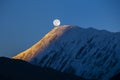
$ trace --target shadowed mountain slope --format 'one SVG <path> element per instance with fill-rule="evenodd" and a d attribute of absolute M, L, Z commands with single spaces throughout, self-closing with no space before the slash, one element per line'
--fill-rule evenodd
<path fill-rule="evenodd" d="M 120 33 L 114 33 L 103 30 L 98 30 L 91 28 L 86 29 L 78 27 L 79 26 L 72 26 L 66 25 L 68 26 L 64 26 L 56 27 L 53 29 L 47 34 L 37 43 L 30 48 L 23 52 L 13 57 L 15 59 L 21 59 L 27 61 L 31 63 L 42 67 L 46 67 L 50 68 L 63 72 L 71 73 L 82 77 L 88 79 L 103 79 L 107 80 L 108 79 L 112 76 L 116 74 L 120 71 Z"/>

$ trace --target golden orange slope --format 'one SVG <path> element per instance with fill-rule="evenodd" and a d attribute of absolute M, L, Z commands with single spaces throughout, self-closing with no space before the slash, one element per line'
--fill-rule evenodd
<path fill-rule="evenodd" d="M 15 56 L 14 56 L 11 58 L 25 60 L 26 61 L 30 61 L 30 60 L 33 56 L 37 55 L 38 52 L 39 54 L 51 43 L 53 43 L 51 42 L 57 39 L 57 38 L 63 34 L 63 32 L 69 28 L 70 28 L 70 27 L 66 25 L 67 26 L 61 26 L 53 28 L 50 32 L 46 34 L 43 38 L 31 47 L 28 49 L 20 53 Z"/>

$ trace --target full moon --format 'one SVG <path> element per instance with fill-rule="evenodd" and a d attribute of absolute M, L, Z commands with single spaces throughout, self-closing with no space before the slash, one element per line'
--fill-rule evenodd
<path fill-rule="evenodd" d="M 55 19 L 53 22 L 54 27 L 55 26 L 59 26 L 60 24 L 60 20 L 59 19 Z"/>

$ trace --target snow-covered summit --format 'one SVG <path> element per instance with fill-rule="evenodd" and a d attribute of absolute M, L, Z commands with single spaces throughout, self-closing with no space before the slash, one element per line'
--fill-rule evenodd
<path fill-rule="evenodd" d="M 81 28 L 76 26 L 71 26 L 68 25 L 64 26 L 56 27 L 47 34 L 37 43 L 30 48 L 23 52 L 13 57 L 13 58 L 25 60 L 31 63 L 39 66 L 52 68 L 60 71 L 65 72 L 72 73 L 87 79 L 108 79 L 118 72 L 120 72 L 120 33 L 114 33 L 102 30 L 98 30 L 90 28 L 86 29 Z"/>
<path fill-rule="evenodd" d="M 63 35 L 63 33 L 69 29 L 71 29 L 73 26 L 65 25 L 64 26 L 56 27 L 55 27 L 47 34 L 39 41 L 34 45 L 28 49 L 20 53 L 13 57 L 13 58 L 18 59 L 27 60 L 25 61 L 30 61 L 31 59 L 32 58 L 41 52 L 45 50 L 43 49 L 46 49 L 48 46 L 49 45 L 58 38 L 62 35 Z M 74 28 L 76 27 L 77 28 L 79 27 L 74 26 Z"/>

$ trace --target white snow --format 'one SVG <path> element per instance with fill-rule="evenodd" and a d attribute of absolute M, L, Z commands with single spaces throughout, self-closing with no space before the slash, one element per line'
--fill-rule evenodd
<path fill-rule="evenodd" d="M 113 33 L 105 31 L 92 29 L 93 28 L 84 29 L 76 26 L 72 26 L 66 25 L 67 26 L 56 27 L 46 35 L 37 43 L 27 50 L 19 54 L 12 58 L 27 60 L 26 61 L 39 66 L 52 68 L 63 72 L 67 72 L 72 73 L 87 79 L 95 79 L 106 80 L 108 79 L 115 74 L 120 70 L 120 33 Z"/>

